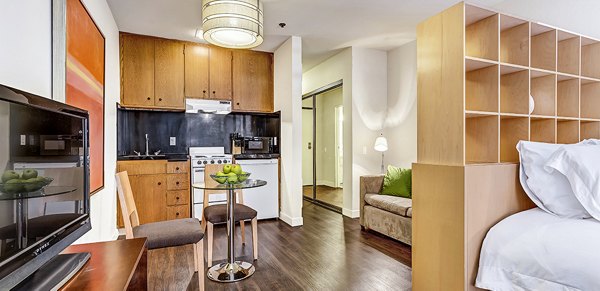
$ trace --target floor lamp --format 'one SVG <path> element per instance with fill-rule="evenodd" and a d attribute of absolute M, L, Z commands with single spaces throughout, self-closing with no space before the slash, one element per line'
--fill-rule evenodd
<path fill-rule="evenodd" d="M 384 162 L 384 152 L 388 151 L 388 146 L 387 139 L 381 133 L 381 136 L 377 137 L 375 141 L 374 148 L 376 151 L 381 152 L 381 173 L 383 174 L 385 173 Z"/>

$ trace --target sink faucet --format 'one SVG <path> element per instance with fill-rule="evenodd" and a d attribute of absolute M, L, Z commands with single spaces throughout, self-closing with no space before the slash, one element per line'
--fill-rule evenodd
<path fill-rule="evenodd" d="M 148 134 L 145 134 L 145 141 L 146 139 L 145 148 L 145 155 L 148 156 L 149 156 L 149 141 Z"/>

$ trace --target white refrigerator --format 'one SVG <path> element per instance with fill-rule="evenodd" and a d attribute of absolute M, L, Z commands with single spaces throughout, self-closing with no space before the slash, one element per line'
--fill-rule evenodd
<path fill-rule="evenodd" d="M 268 184 L 262 187 L 247 189 L 243 189 L 244 204 L 256 210 L 258 220 L 262 219 L 279 218 L 279 170 L 278 159 L 251 159 L 247 160 L 237 160 L 234 162 L 242 166 L 243 171 L 251 173 L 250 179 L 266 180 Z"/>

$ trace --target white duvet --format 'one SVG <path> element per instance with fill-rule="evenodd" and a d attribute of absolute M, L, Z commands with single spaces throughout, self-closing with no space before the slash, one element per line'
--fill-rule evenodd
<path fill-rule="evenodd" d="M 600 290 L 600 222 L 594 219 L 570 219 L 557 217 L 538 208 L 534 208 L 508 217 L 490 229 L 484 241 L 482 248 L 476 286 L 480 288 L 492 290 L 543 290 L 547 291 L 560 290 Z"/>

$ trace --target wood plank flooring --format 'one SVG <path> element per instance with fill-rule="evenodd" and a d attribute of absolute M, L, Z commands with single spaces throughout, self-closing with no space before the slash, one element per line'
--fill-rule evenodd
<path fill-rule="evenodd" d="M 343 206 L 343 188 L 337 188 L 331 187 L 324 185 L 317 185 L 316 198 L 318 200 L 340 208 L 344 207 Z M 312 199 L 312 193 L 313 189 L 312 186 L 303 186 L 303 195 Z"/>
<path fill-rule="evenodd" d="M 206 290 L 411 290 L 411 251 L 409 246 L 375 233 L 361 231 L 357 219 L 350 219 L 305 201 L 303 210 L 304 216 L 304 227 L 293 228 L 278 220 L 260 221 L 258 233 L 259 243 L 259 258 L 255 263 L 256 273 L 248 279 L 240 282 L 227 284 L 213 282 L 206 278 Z M 148 251 L 148 277 L 150 290 L 197 290 L 197 273 L 193 273 L 193 255 L 191 246 L 172 248 Z M 225 227 L 215 227 L 214 262 L 224 262 L 226 255 Z M 252 261 L 251 229 L 247 223 L 247 245 L 241 246 L 239 232 L 236 240 L 238 259 Z"/>

